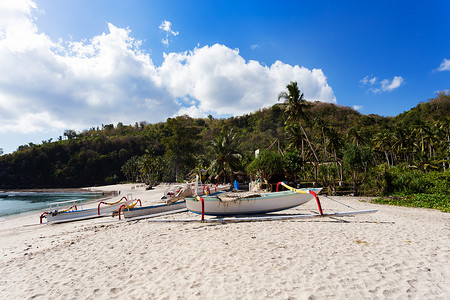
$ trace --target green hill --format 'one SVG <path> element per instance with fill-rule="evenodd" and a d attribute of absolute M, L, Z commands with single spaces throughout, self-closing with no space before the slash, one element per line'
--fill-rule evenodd
<path fill-rule="evenodd" d="M 255 150 L 265 149 L 274 142 L 285 154 L 294 151 L 293 145 L 297 143 L 297 150 L 302 151 L 302 165 L 306 174 L 304 180 L 323 180 L 319 166 L 333 161 L 342 165 L 346 151 L 346 145 L 353 144 L 370 148 L 373 153 L 373 166 L 387 165 L 394 166 L 402 164 L 423 170 L 448 170 L 449 144 L 450 96 L 442 94 L 395 117 L 385 117 L 374 115 L 363 115 L 351 108 L 327 103 L 313 102 L 304 110 L 308 118 L 302 121 L 306 136 L 295 128 L 285 129 L 282 104 L 278 104 L 242 116 L 225 119 L 195 119 L 185 116 L 169 119 L 165 122 L 155 124 L 137 123 L 133 125 L 111 124 L 77 133 L 71 130 L 66 131 L 63 139 L 38 145 L 32 144 L 22 146 L 14 153 L 0 156 L 0 188 L 63 187 L 73 187 L 106 184 L 135 179 L 139 176 L 133 169 L 147 168 L 155 180 L 171 181 L 185 177 L 192 171 L 206 169 L 217 156 L 212 142 L 223 132 L 232 131 L 235 142 L 234 150 L 242 156 L 238 170 L 244 172 L 253 159 Z"/>

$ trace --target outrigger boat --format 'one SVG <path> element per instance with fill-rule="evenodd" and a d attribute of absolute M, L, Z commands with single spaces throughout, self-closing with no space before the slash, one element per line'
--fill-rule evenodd
<path fill-rule="evenodd" d="M 47 223 L 54 223 L 52 224 L 67 222 L 83 220 L 106 216 L 110 216 L 117 212 L 124 207 L 130 208 L 135 206 L 139 203 L 141 203 L 141 199 L 133 200 L 127 200 L 127 197 L 123 197 L 116 202 L 112 203 L 102 202 L 104 201 L 99 202 L 96 208 L 83 209 L 83 199 L 79 199 L 67 201 L 51 203 L 49 205 L 49 210 L 42 213 L 40 217 L 40 222 L 42 225 L 43 218 L 47 218 Z M 60 211 L 60 207 L 66 207 L 71 204 L 73 205 Z M 77 209 L 79 205 L 82 209 Z"/>
<path fill-rule="evenodd" d="M 219 222 L 242 222 L 265 221 L 303 219 L 322 217 L 337 217 L 353 215 L 374 213 L 379 210 L 371 210 L 329 213 L 323 213 L 320 201 L 317 193 L 321 190 L 320 188 L 304 189 L 297 189 L 289 186 L 283 182 L 277 183 L 277 191 L 273 193 L 261 193 L 258 197 L 254 194 L 247 197 L 236 198 L 229 201 L 223 201 L 225 193 L 221 195 L 211 196 L 200 196 L 185 198 L 188 210 L 202 215 L 201 220 L 175 220 L 167 219 L 151 220 L 155 222 Z M 315 198 L 319 210 L 319 214 L 307 215 L 296 215 L 274 216 L 269 215 L 261 216 L 226 218 L 205 219 L 203 215 L 221 216 L 244 215 L 259 214 L 278 211 L 298 206 L 304 204 L 313 199 Z M 278 192 L 281 185 L 289 190 Z"/>
<path fill-rule="evenodd" d="M 257 192 L 241 192 L 221 193 L 199 197 L 185 197 L 186 206 L 189 211 L 199 214 L 219 216 L 234 215 L 257 214 L 261 214 L 279 211 L 292 208 L 306 203 L 314 198 L 314 195 L 320 192 L 321 188 L 316 188 L 312 189 L 300 189 L 296 191 L 267 192 L 263 193 Z"/>

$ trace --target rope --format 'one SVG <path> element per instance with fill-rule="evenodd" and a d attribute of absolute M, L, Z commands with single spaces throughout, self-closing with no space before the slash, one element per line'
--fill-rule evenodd
<path fill-rule="evenodd" d="M 357 209 L 343 203 L 337 200 L 331 198 L 327 196 L 321 196 L 328 199 L 329 199 L 342 205 L 352 209 L 357 210 Z"/>

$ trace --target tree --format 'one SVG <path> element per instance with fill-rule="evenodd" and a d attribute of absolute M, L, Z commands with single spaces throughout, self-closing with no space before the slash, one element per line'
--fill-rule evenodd
<path fill-rule="evenodd" d="M 304 94 L 300 92 L 298 87 L 297 82 L 290 82 L 286 87 L 289 92 L 281 92 L 278 97 L 278 100 L 283 100 L 284 113 L 286 118 L 285 124 L 295 124 L 303 120 L 307 120 L 307 116 L 303 110 L 309 106 L 308 102 L 304 98 Z"/>
<path fill-rule="evenodd" d="M 393 133 L 389 130 L 388 129 L 384 129 L 377 132 L 373 137 L 374 149 L 382 153 L 384 153 L 386 160 L 387 164 L 392 166 L 394 165 L 391 153 L 391 150 L 393 146 L 394 141 L 394 137 Z"/>
<path fill-rule="evenodd" d="M 371 149 L 367 148 L 353 144 L 349 144 L 345 150 L 343 158 L 344 164 L 348 170 L 350 172 L 353 184 L 353 191 L 356 196 L 357 190 L 359 185 L 363 182 L 367 176 L 368 167 L 372 165 L 373 161 Z M 366 172 L 365 177 L 364 175 L 361 179 L 360 174 Z"/>
<path fill-rule="evenodd" d="M 292 133 L 292 131 L 288 131 L 289 126 L 294 126 L 299 124 L 300 128 L 300 135 L 303 134 L 311 149 L 317 161 L 319 160 L 310 142 L 307 134 L 302 124 L 302 121 L 308 122 L 307 114 L 303 111 L 311 105 L 304 99 L 304 95 L 300 91 L 298 87 L 297 82 L 290 82 L 286 87 L 289 92 L 281 92 L 278 97 L 278 101 L 283 100 L 284 101 L 282 105 L 284 108 L 285 121 L 287 132 Z M 304 152 L 303 139 L 301 145 L 302 158 L 304 161 Z"/>
<path fill-rule="evenodd" d="M 263 182 L 268 186 L 270 180 L 274 175 L 278 173 L 282 173 L 284 168 L 283 165 L 283 157 L 280 153 L 273 151 L 262 151 L 251 163 L 247 168 L 248 172 L 260 177 Z"/>
<path fill-rule="evenodd" d="M 64 136 L 68 137 L 66 138 L 70 140 L 71 140 L 76 138 L 77 136 L 76 131 L 72 130 L 65 130 L 64 132 Z"/>
<path fill-rule="evenodd" d="M 366 144 L 367 142 L 367 140 L 363 133 L 363 132 L 359 127 L 355 126 L 354 126 L 350 128 L 350 129 L 347 133 L 347 139 L 348 139 L 353 143 L 357 145 L 357 146 Z"/>
<path fill-rule="evenodd" d="M 238 169 L 240 165 L 240 160 L 242 157 L 237 151 L 237 141 L 234 134 L 232 129 L 228 131 L 224 128 L 219 135 L 212 141 L 212 147 L 213 155 L 214 159 L 208 169 L 208 172 L 214 175 L 219 175 L 219 181 L 222 175 L 224 179 L 229 179 L 231 183 L 233 174 L 232 172 Z"/>
<path fill-rule="evenodd" d="M 303 162 L 301 158 L 301 156 L 298 150 L 294 150 L 294 151 L 286 153 L 283 158 L 283 164 L 285 168 L 286 174 L 289 180 L 293 181 L 295 185 L 297 182 L 297 174 L 300 173 L 303 167 Z"/>
<path fill-rule="evenodd" d="M 141 174 L 142 178 L 145 183 L 151 187 L 154 185 L 155 169 L 155 158 L 149 150 L 147 149 L 145 154 L 139 158 L 139 170 Z"/>
<path fill-rule="evenodd" d="M 167 135 L 162 138 L 162 142 L 165 147 L 166 152 L 165 155 L 166 161 L 175 169 L 175 180 L 180 182 L 183 178 L 183 174 L 192 169 L 195 165 L 195 153 L 199 151 L 196 142 L 199 139 L 198 130 L 194 125 L 193 119 L 187 116 L 181 116 L 174 118 L 169 118 L 164 127 L 167 133 Z"/>
<path fill-rule="evenodd" d="M 0 155 L 4 155 L 2 154 L 4 153 L 2 148 L 0 148 Z"/>

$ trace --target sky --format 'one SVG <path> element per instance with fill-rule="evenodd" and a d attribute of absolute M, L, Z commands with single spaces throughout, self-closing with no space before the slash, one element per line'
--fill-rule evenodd
<path fill-rule="evenodd" d="M 0 0 L 0 147 L 4 153 L 13 153 L 20 145 L 58 139 L 68 129 L 79 131 L 108 124 L 132 124 L 143 121 L 154 123 L 185 114 L 195 117 L 213 116 L 219 118 L 242 115 L 278 103 L 278 94 L 292 81 L 296 81 L 307 100 L 328 102 L 351 107 L 363 114 L 394 116 L 436 96 L 438 91 L 450 91 L 450 1 L 269 1 L 127 0 Z"/>

